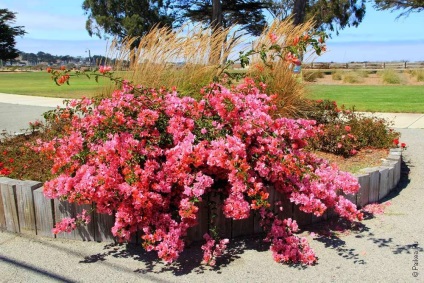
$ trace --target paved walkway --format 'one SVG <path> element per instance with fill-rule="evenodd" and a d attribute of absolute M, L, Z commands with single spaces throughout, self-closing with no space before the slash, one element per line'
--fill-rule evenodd
<path fill-rule="evenodd" d="M 312 239 L 311 235 L 306 235 L 319 257 L 318 265 L 309 267 L 289 266 L 275 263 L 272 258 L 272 254 L 259 240 L 240 240 L 230 246 L 231 254 L 223 257 L 215 269 L 200 266 L 201 254 L 199 245 L 188 248 L 181 256 L 179 261 L 172 265 L 166 265 L 156 259 L 154 254 L 143 252 L 140 247 L 125 245 L 116 246 L 92 242 L 83 242 L 18 235 L 7 232 L 0 232 L 0 282 L 209 282 L 333 282 L 424 282 L 424 208 L 424 142 L 423 117 L 415 114 L 394 114 L 395 124 L 402 135 L 401 141 L 408 143 L 408 148 L 404 153 L 405 166 L 400 185 L 384 200 L 392 202 L 385 214 L 363 221 L 359 231 L 337 235 L 333 237 Z"/>
<path fill-rule="evenodd" d="M 19 95 L 0 93 L 0 104 L 20 105 L 22 107 L 15 111 L 15 113 L 24 114 L 27 112 L 33 112 L 35 117 L 34 119 L 40 119 L 41 115 L 45 110 L 47 108 L 41 109 L 37 113 L 36 108 L 29 110 L 30 108 L 35 107 L 44 107 L 55 108 L 58 106 L 63 106 L 63 102 L 64 98 L 60 98 L 42 97 L 35 96 Z M 406 113 L 374 113 L 372 114 L 378 117 L 381 117 L 393 122 L 393 128 L 409 128 L 413 129 L 417 128 L 424 129 L 424 114 Z M 6 112 L 9 106 L 5 105 L 0 105 L 0 115 Z M 0 121 L 4 120 L 8 120 L 4 116 L 0 116 Z M 0 129 L 5 129 L 1 123 L 0 123 Z M 23 106 L 33 106 L 28 108 Z"/>
<path fill-rule="evenodd" d="M 19 105 L 35 106 L 50 107 L 55 108 L 58 106 L 63 106 L 63 102 L 65 98 L 39 97 L 41 96 L 16 95 L 12 94 L 0 93 L 0 103 L 16 104 Z"/>

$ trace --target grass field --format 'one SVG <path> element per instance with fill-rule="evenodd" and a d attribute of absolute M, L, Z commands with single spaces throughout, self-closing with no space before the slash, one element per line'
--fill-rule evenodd
<path fill-rule="evenodd" d="M 335 100 L 340 106 L 344 105 L 348 108 L 355 106 L 356 111 L 385 112 L 424 113 L 424 86 L 398 85 L 394 86 L 388 85 L 369 86 L 363 85 L 327 85 L 311 84 L 307 86 L 308 98 L 315 99 L 326 99 Z M 50 75 L 46 72 L 0 72 L 0 93 L 22 94 L 27 95 L 70 98 L 80 98 L 84 96 L 90 97 L 101 93 L 111 85 L 110 81 L 99 79 L 99 83 L 96 83 L 94 79 L 90 80 L 84 76 L 71 78 L 70 86 L 66 85 L 58 86 L 50 79 Z"/>
<path fill-rule="evenodd" d="M 356 111 L 381 112 L 417 113 L 424 113 L 424 87 L 420 86 L 402 85 L 396 86 L 380 85 L 376 86 L 354 85 L 307 85 L 308 94 L 308 98 L 315 99 L 327 99 L 336 101 L 339 106 L 344 105 L 348 108 L 355 106 Z"/>
<path fill-rule="evenodd" d="M 20 73 L 16 72 L 0 72 L 0 93 L 20 94 L 27 95 L 51 97 L 72 98 L 80 98 L 84 96 L 89 97 L 99 94 L 104 90 L 106 85 L 110 84 L 110 81 L 106 81 L 100 78 L 98 83 L 95 82 L 94 78 L 90 79 L 84 76 L 76 77 L 72 77 L 70 81 L 70 86 L 68 85 L 57 86 L 50 78 L 50 74 L 46 72 L 24 72 Z"/>

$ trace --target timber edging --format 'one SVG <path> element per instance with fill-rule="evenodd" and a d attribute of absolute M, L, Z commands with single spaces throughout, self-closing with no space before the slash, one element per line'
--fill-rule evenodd
<path fill-rule="evenodd" d="M 34 181 L 22 181 L 0 176 L 0 231 L 6 230 L 10 232 L 55 238 L 63 238 L 75 240 L 106 242 L 116 241 L 111 232 L 114 222 L 114 215 L 91 213 L 92 221 L 88 226 L 81 226 L 71 233 L 62 233 L 55 236 L 52 232 L 55 223 L 66 217 L 74 217 L 84 209 L 90 209 L 92 205 L 79 205 L 56 199 L 52 200 L 44 197 L 42 183 Z M 401 178 L 401 169 L 402 153 L 401 149 L 391 149 L 387 158 L 383 160 L 381 166 L 363 169 L 355 175 L 361 186 L 360 190 L 354 195 L 350 195 L 346 197 L 359 207 L 380 201 L 396 188 Z M 262 233 L 258 216 L 252 213 L 249 218 L 241 220 L 233 220 L 225 218 L 219 206 L 219 198 L 212 200 L 218 203 L 217 215 L 215 219 L 215 224 L 220 232 L 220 236 L 231 238 Z M 281 194 L 271 189 L 269 199 L 271 205 L 281 200 L 283 209 L 280 215 L 285 218 L 290 217 L 296 220 L 301 226 L 318 222 L 332 217 L 333 213 L 329 210 L 321 217 L 316 217 L 311 214 L 307 214 L 299 210 L 297 206 L 290 202 Z M 188 239 L 195 241 L 202 240 L 203 235 L 208 231 L 209 220 L 210 216 L 205 204 L 201 204 L 198 216 L 199 224 L 189 230 Z M 137 243 L 139 238 L 134 236 L 131 242 Z"/>

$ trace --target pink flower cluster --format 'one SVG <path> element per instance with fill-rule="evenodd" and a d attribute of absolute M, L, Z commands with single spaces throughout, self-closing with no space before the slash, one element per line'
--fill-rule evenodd
<path fill-rule="evenodd" d="M 385 209 L 392 204 L 390 203 L 392 202 L 386 202 L 384 203 L 372 203 L 365 206 L 362 209 L 364 212 L 376 215 L 384 214 Z"/>
<path fill-rule="evenodd" d="M 317 260 L 314 251 L 310 247 L 306 238 L 300 238 L 292 234 L 298 232 L 298 226 L 296 222 L 290 218 L 282 220 L 278 219 L 274 219 L 270 230 L 267 236 L 266 240 L 271 242 L 271 250 L 273 254 L 273 257 L 276 262 L 293 263 L 300 263 L 308 265 L 314 264 Z"/>
<path fill-rule="evenodd" d="M 55 234 L 58 234 L 62 232 L 71 232 L 76 229 L 76 220 L 73 218 L 63 218 L 60 223 L 56 223 L 55 228 L 51 231 Z"/>
<path fill-rule="evenodd" d="M 101 65 L 99 68 L 99 72 L 102 74 L 108 73 L 108 72 L 112 71 L 112 67 L 110 66 L 105 66 Z"/>
<path fill-rule="evenodd" d="M 112 233 L 125 242 L 137 231 L 142 231 L 143 246 L 150 251 L 155 250 L 164 261 L 171 262 L 176 259 L 184 248 L 184 239 L 189 228 L 197 225 L 197 216 L 200 204 L 211 194 L 221 194 L 223 201 L 223 212 L 226 217 L 234 219 L 246 219 L 252 210 L 267 211 L 270 206 L 268 199 L 270 188 L 274 188 L 285 195 L 303 211 L 319 216 L 331 207 L 342 216 L 350 220 L 361 219 L 362 215 L 355 206 L 341 195 L 355 192 L 360 188 L 355 178 L 347 173 L 339 172 L 337 168 L 303 150 L 309 138 L 314 137 L 319 130 L 313 121 L 271 117 L 271 111 L 275 109 L 273 98 L 261 92 L 252 79 L 246 79 L 242 85 L 229 89 L 215 83 L 202 89 L 203 99 L 197 101 L 189 97 L 180 97 L 176 91 L 135 88 L 127 83 L 110 97 L 99 100 L 86 99 L 71 102 L 69 107 L 81 113 L 71 116 L 72 124 L 64 136 L 48 141 L 40 141 L 37 150 L 44 152 L 54 160 L 53 172 L 57 177 L 44 185 L 45 195 L 51 198 L 65 197 L 71 202 L 83 203 L 94 202 L 98 213 L 114 214 L 116 219 Z M 293 233 L 297 231 L 294 221 L 274 219 L 272 226 L 266 225 L 276 261 L 311 263 L 316 260 L 304 239 L 299 239 Z M 228 241 L 206 238 L 204 262 L 211 264 L 222 252 Z M 67 232 L 69 227 L 74 228 L 73 223 L 67 220 L 55 228 Z M 90 221 L 85 217 L 84 222 Z"/>
<path fill-rule="evenodd" d="M 209 234 L 205 234 L 203 237 L 206 241 L 206 242 L 201 248 L 204 252 L 203 259 L 203 263 L 210 266 L 214 266 L 216 263 L 216 258 L 222 255 L 225 251 L 230 240 L 226 239 L 222 239 L 217 242 L 217 241 L 212 238 Z"/>

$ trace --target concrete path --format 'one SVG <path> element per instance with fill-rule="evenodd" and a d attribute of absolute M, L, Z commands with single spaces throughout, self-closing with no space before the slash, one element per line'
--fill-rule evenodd
<path fill-rule="evenodd" d="M 0 282 L 221 282 L 348 282 L 424 282 L 424 173 L 424 129 L 416 123 L 423 119 L 414 115 L 394 114 L 399 124 L 405 127 L 397 128 L 402 134 L 401 141 L 407 143 L 408 147 L 403 156 L 405 164 L 400 185 L 385 200 L 391 203 L 386 209 L 386 213 L 364 221 L 357 231 L 337 234 L 331 237 L 313 238 L 308 231 L 304 232 L 319 257 L 318 264 L 310 267 L 290 266 L 275 263 L 267 246 L 257 239 L 243 239 L 233 242 L 230 246 L 231 252 L 218 261 L 218 266 L 213 269 L 199 265 L 201 258 L 200 246 L 192 246 L 182 254 L 179 261 L 171 265 L 166 265 L 159 261 L 153 253 L 146 253 L 139 247 L 128 245 L 107 245 L 103 243 L 84 242 L 19 235 L 7 232 L 0 232 Z"/>
<path fill-rule="evenodd" d="M 424 113 L 367 113 L 367 115 L 372 115 L 377 117 L 386 119 L 388 121 L 393 123 L 392 126 L 393 128 L 414 129 L 424 129 Z"/>
<path fill-rule="evenodd" d="M 0 93 L 0 103 L 16 104 L 19 105 L 36 106 L 51 107 L 55 108 L 58 106 L 63 106 L 63 101 L 66 99 L 64 98 L 42 97 L 38 96 L 19 95 L 11 94 Z"/>
<path fill-rule="evenodd" d="M 47 111 L 57 107 L 58 106 L 64 106 L 63 101 L 66 99 L 62 98 L 41 97 L 35 96 L 19 95 L 0 93 L 0 131 L 6 129 L 10 132 L 18 132 L 27 126 L 29 121 L 34 121 L 37 119 L 42 119 L 42 114 Z M 424 113 L 420 114 L 412 113 L 371 113 L 376 116 L 387 119 L 389 121 L 393 122 L 392 128 L 399 128 L 424 129 Z"/>
<path fill-rule="evenodd" d="M 6 132 L 10 134 L 20 133 L 24 131 L 29 127 L 29 123 L 38 120 L 43 120 L 43 113 L 56 108 L 57 106 L 64 107 L 63 100 L 65 99 L 61 98 L 41 97 L 35 96 L 17 95 L 0 93 L 0 132 Z"/>

